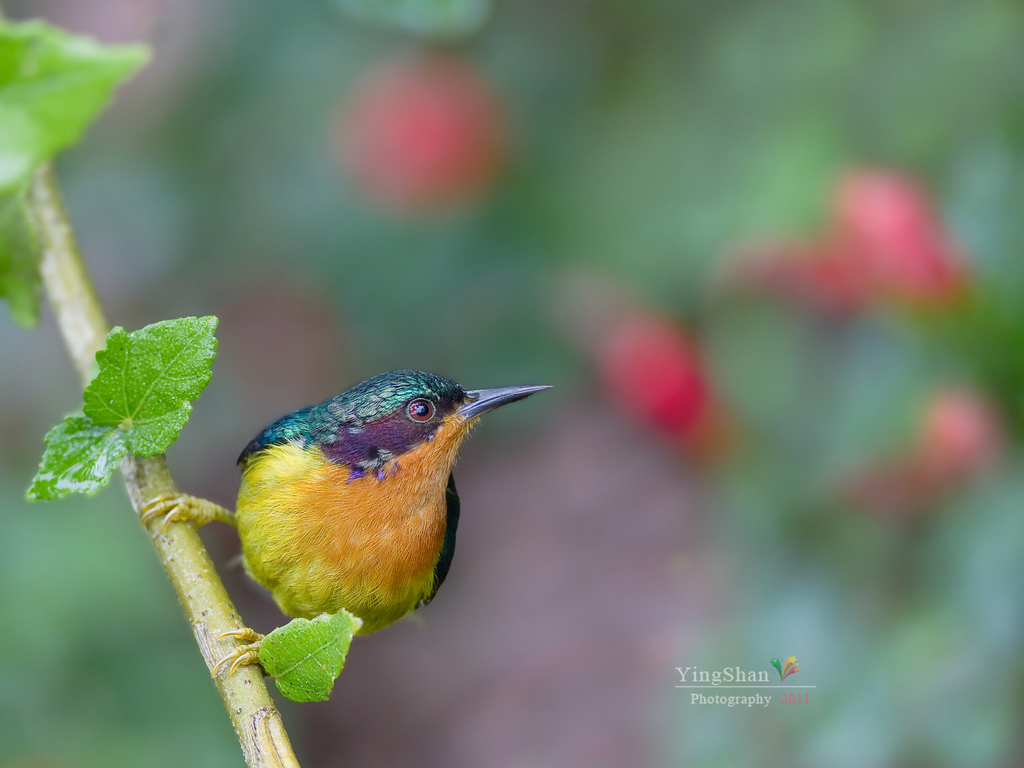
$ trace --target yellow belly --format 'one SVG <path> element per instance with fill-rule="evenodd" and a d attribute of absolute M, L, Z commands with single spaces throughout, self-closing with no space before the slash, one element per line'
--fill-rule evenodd
<path fill-rule="evenodd" d="M 445 487 L 452 462 L 436 453 L 443 446 L 426 443 L 403 456 L 397 472 L 382 479 L 370 476 L 350 480 L 347 468 L 330 462 L 318 448 L 302 449 L 290 444 L 271 446 L 252 458 L 244 470 L 237 506 L 237 522 L 248 573 L 270 590 L 282 611 L 292 616 L 309 618 L 345 608 L 363 620 L 362 635 L 383 628 L 407 613 L 434 590 L 434 571 L 444 537 L 446 517 Z"/>

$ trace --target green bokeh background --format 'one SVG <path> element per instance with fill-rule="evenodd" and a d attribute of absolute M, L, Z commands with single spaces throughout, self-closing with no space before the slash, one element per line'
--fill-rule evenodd
<path fill-rule="evenodd" d="M 437 600 L 416 619 L 355 643 L 331 703 L 281 707 L 303 765 L 629 766 L 1016 766 L 1024 759 L 1024 480 L 1020 441 L 1024 300 L 1024 7 L 1010 0 L 825 2 L 498 0 L 480 31 L 440 43 L 474 60 L 502 95 L 514 141 L 508 169 L 483 201 L 437 217 L 390 215 L 363 199 L 334 160 L 332 120 L 364 71 L 427 43 L 412 33 L 354 20 L 332 1 L 6 0 L 8 17 L 39 17 L 108 42 L 148 39 L 155 58 L 85 139 L 56 164 L 71 215 L 112 321 L 130 328 L 181 315 L 219 315 L 221 347 L 212 382 L 168 458 L 181 487 L 231 506 L 238 450 L 269 420 L 389 367 L 424 367 L 474 387 L 544 381 L 557 389 L 492 417 L 467 446 L 458 472 L 465 510 L 453 572 Z M 30 506 L 24 499 L 48 428 L 81 400 L 51 317 L 27 333 L 1 311 L 0 330 L 0 764 L 9 766 L 238 765 L 239 749 L 160 568 L 116 483 L 97 497 Z M 969 258 L 986 313 L 960 325 L 883 313 L 835 325 L 771 303 L 706 300 L 720 261 L 737 243 L 822 230 L 831 186 L 848 166 L 867 163 L 903 169 L 923 179 Z M 588 275 L 699 327 L 718 388 L 747 435 L 741 455 L 713 470 L 688 460 L 604 398 L 589 359 L 565 328 L 575 284 Z M 907 444 L 920 398 L 949 379 L 972 381 L 1000 401 L 1011 437 L 1001 466 L 909 523 L 831 504 L 825 491 L 850 468 Z M 797 655 L 802 682 L 816 686 L 807 705 L 759 710 L 691 705 L 674 667 L 768 669 L 768 658 Z M 233 531 L 203 531 L 244 616 L 263 631 L 282 621 L 269 600 L 230 565 L 238 550 Z"/>

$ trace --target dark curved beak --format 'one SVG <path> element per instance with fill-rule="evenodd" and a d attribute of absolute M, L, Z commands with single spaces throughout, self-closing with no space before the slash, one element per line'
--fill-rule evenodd
<path fill-rule="evenodd" d="M 517 386 L 467 391 L 465 402 L 458 408 L 457 413 L 465 419 L 469 419 L 487 412 L 506 404 L 520 400 L 534 393 L 550 388 L 550 385 L 537 385 L 533 386 Z"/>

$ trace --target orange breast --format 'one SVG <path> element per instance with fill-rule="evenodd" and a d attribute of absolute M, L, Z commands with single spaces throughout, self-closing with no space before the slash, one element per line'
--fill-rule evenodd
<path fill-rule="evenodd" d="M 363 634 L 385 627 L 415 607 L 433 589 L 433 572 L 444 539 L 446 514 L 445 485 L 468 425 L 455 423 L 442 425 L 433 441 L 423 443 L 386 468 L 384 480 L 373 476 L 351 479 L 347 468 L 329 462 L 318 448 L 301 449 L 293 445 L 271 446 L 247 465 L 239 495 L 237 517 L 248 572 L 271 591 L 283 611 L 294 616 L 310 617 L 345 608 L 364 620 Z"/>

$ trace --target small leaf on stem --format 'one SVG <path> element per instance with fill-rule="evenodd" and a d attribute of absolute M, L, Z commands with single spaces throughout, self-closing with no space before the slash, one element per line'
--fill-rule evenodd
<path fill-rule="evenodd" d="M 362 624 L 362 620 L 343 610 L 333 615 L 324 614 L 312 620 L 295 619 L 266 636 L 260 644 L 258 655 L 265 671 L 274 678 L 281 693 L 295 702 L 324 701 L 329 697 L 334 681 L 342 671 L 353 634 Z"/>
<path fill-rule="evenodd" d="M 94 493 L 104 486 L 128 451 L 139 456 L 152 456 L 163 452 L 172 444 L 187 421 L 192 409 L 191 401 L 199 395 L 209 381 L 217 344 L 213 334 L 218 322 L 215 316 L 199 318 L 190 317 L 156 323 L 132 333 L 117 326 L 108 334 L 106 348 L 96 354 L 99 372 L 85 390 L 84 416 L 70 416 L 46 435 L 46 449 L 39 470 L 28 495 L 33 500 L 58 498 L 73 492 Z"/>
<path fill-rule="evenodd" d="M 94 494 L 105 485 L 128 451 L 124 431 L 96 425 L 86 416 L 71 416 L 55 427 L 46 436 L 46 449 L 40 468 L 28 493 L 29 500 L 50 500 L 63 497 L 75 492 Z"/>
<path fill-rule="evenodd" d="M 84 391 L 84 412 L 95 424 L 120 428 L 125 431 L 129 450 L 137 456 L 152 456 L 163 452 L 172 444 L 191 413 L 191 401 L 198 397 L 211 378 L 211 368 L 217 345 L 214 333 L 218 321 L 215 316 L 199 318 L 190 317 L 156 323 L 130 333 L 116 326 L 107 337 L 106 348 L 95 355 L 100 371 Z"/>

